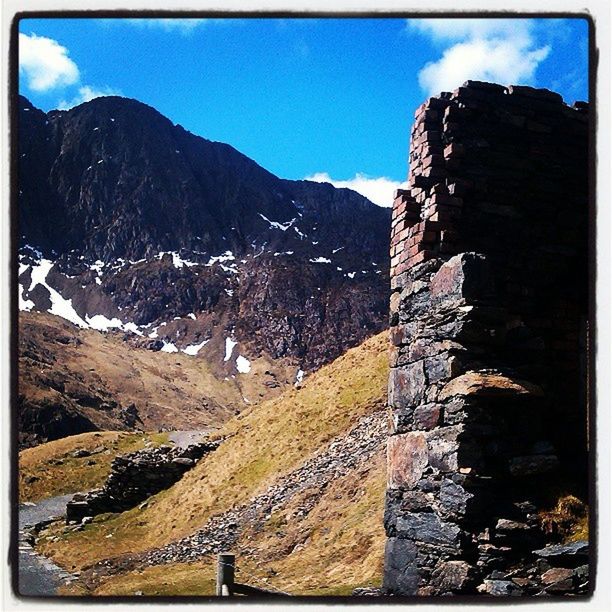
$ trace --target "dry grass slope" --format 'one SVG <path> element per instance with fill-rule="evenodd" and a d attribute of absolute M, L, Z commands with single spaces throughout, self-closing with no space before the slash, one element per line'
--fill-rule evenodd
<path fill-rule="evenodd" d="M 229 372 L 229 365 L 223 363 L 222 356 L 194 357 L 179 353 L 172 354 L 140 348 L 123 339 L 124 334 L 116 332 L 105 333 L 80 329 L 58 317 L 44 313 L 22 312 L 19 318 L 20 348 L 20 371 L 19 392 L 28 404 L 37 405 L 44 403 L 67 406 L 81 413 L 103 430 L 127 429 L 109 411 L 93 407 L 96 401 L 113 400 L 123 407 L 134 404 L 142 421 L 141 428 L 147 431 L 170 426 L 176 429 L 194 429 L 217 428 L 246 406 L 244 396 L 252 403 L 278 395 L 284 385 L 291 384 L 296 368 L 285 362 L 272 363 L 264 356 L 252 360 L 252 370 L 248 376 Z M 279 388 L 269 388 L 265 383 L 271 378 L 263 373 L 267 370 L 275 370 Z"/>
<path fill-rule="evenodd" d="M 42 549 L 67 569 L 78 569 L 105 558 L 160 546 L 197 530 L 210 516 L 223 512 L 265 490 L 277 477 L 295 469 L 333 438 L 345 433 L 362 417 L 381 409 L 386 403 L 388 334 L 382 333 L 370 339 L 306 379 L 302 388 L 289 390 L 280 397 L 251 408 L 228 422 L 219 435 L 229 436 L 219 449 L 203 460 L 176 485 L 152 498 L 146 508 L 98 519 L 81 532 L 62 535 L 58 542 L 45 541 Z M 383 455 L 380 451 L 367 466 L 351 472 L 328 487 L 305 520 L 290 519 L 293 500 L 281 516 L 272 516 L 262 531 L 244 533 L 238 548 L 248 547 L 252 554 L 239 561 L 244 572 L 260 579 L 268 579 L 273 586 L 304 594 L 344 594 L 359 585 L 375 584 L 380 581 L 384 535 L 382 524 L 385 480 Z M 129 589 L 145 591 L 144 584 L 158 574 L 153 569 L 140 574 L 140 587 L 133 587 L 138 576 L 130 574 Z M 181 566 L 181 578 L 176 581 L 177 594 L 191 581 L 189 567 Z M 116 577 L 97 588 L 115 593 L 126 577 Z M 172 566 L 165 566 L 166 571 L 173 572 Z"/>

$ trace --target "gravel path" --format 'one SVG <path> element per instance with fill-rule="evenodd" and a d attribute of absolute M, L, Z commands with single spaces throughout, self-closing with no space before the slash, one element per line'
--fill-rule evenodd
<path fill-rule="evenodd" d="M 32 596 L 36 597 L 56 595 L 58 587 L 71 581 L 75 578 L 43 556 L 38 554 L 27 541 L 25 530 L 26 526 L 48 519 L 53 516 L 61 516 L 65 514 L 66 503 L 73 496 L 70 494 L 47 499 L 34 503 L 19 504 L 19 539 L 18 543 L 19 553 L 18 560 L 19 582 L 19 593 L 23 596 Z"/>
<path fill-rule="evenodd" d="M 195 444 L 201 441 L 210 430 L 183 430 L 181 431 L 174 431 L 168 432 L 169 441 L 173 443 L 178 447 L 185 448 L 192 444 Z"/>

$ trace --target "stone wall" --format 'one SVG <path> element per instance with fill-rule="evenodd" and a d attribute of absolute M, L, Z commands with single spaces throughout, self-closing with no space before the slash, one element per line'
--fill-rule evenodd
<path fill-rule="evenodd" d="M 219 441 L 207 441 L 190 445 L 185 448 L 165 445 L 155 448 L 149 448 L 116 457 L 111 464 L 111 471 L 103 486 L 85 493 L 76 493 L 68 503 L 66 509 L 66 523 L 80 522 L 86 517 L 93 517 L 99 514 L 110 512 L 122 512 L 133 507 L 159 492 L 170 487 L 175 483 L 202 458 L 218 447 Z"/>
<path fill-rule="evenodd" d="M 588 590 L 587 545 L 583 543 L 562 560 L 546 552 L 559 536 L 543 529 L 540 512 L 550 506 L 563 487 L 587 502 L 587 407 L 588 265 L 588 105 L 566 106 L 558 94 L 532 88 L 469 82 L 454 92 L 430 99 L 417 110 L 411 139 L 409 189 L 398 192 L 393 208 L 391 261 L 391 369 L 389 385 L 390 427 L 385 525 L 388 536 L 383 590 L 396 595 L 578 593 Z"/>

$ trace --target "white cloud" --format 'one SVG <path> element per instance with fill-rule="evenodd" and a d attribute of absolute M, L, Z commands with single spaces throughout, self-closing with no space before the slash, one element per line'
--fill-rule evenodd
<path fill-rule="evenodd" d="M 407 183 L 401 183 L 386 177 L 377 177 L 373 178 L 358 172 L 353 179 L 345 180 L 338 180 L 331 178 L 329 174 L 324 172 L 320 172 L 304 178 L 307 180 L 322 183 L 329 183 L 338 188 L 349 188 L 361 194 L 377 205 L 385 207 L 392 207 L 394 197 L 396 189 L 403 189 L 407 188 Z"/>
<path fill-rule="evenodd" d="M 418 74 L 419 84 L 430 95 L 435 95 L 443 91 L 453 90 L 468 79 L 498 82 L 505 84 L 533 84 L 536 68 L 549 55 L 550 46 L 538 46 L 533 33 L 533 21 L 524 19 L 418 19 L 408 20 L 408 29 L 419 32 L 430 37 L 435 43 L 450 46 L 443 51 L 441 58 L 425 65 Z"/>
<path fill-rule="evenodd" d="M 468 18 L 464 19 L 460 18 L 438 19 L 431 18 L 427 19 L 408 19 L 408 28 L 428 35 L 437 42 L 458 41 L 470 39 L 486 39 L 496 37 L 510 37 L 529 36 L 532 26 L 528 19 L 489 19 L 485 18 L 475 19 Z"/>
<path fill-rule="evenodd" d="M 87 85 L 80 87 L 76 96 L 69 101 L 63 100 L 59 103 L 58 108 L 61 110 L 66 110 L 85 102 L 87 102 L 95 98 L 114 95 L 122 95 L 120 91 L 109 87 L 104 87 L 98 88 Z"/>
<path fill-rule="evenodd" d="M 130 25 L 142 28 L 151 29 L 161 29 L 168 32 L 173 31 L 178 31 L 182 33 L 190 33 L 203 24 L 211 20 L 208 19 L 198 18 L 132 18 L 130 19 L 121 20 Z"/>
<path fill-rule="evenodd" d="M 28 89 L 37 92 L 45 92 L 49 90 L 74 84 L 79 81 L 79 69 L 73 60 L 69 58 L 69 51 L 55 40 L 33 34 L 29 35 L 19 33 L 19 71 L 26 75 Z"/>

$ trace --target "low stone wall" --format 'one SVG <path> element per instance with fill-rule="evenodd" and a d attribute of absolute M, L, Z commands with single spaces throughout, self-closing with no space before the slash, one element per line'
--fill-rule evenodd
<path fill-rule="evenodd" d="M 173 485 L 203 457 L 218 447 L 219 442 L 204 442 L 183 448 L 164 445 L 157 448 L 147 449 L 116 457 L 112 464 L 110 473 L 103 487 L 84 493 L 77 493 L 66 506 L 66 523 L 80 522 L 85 518 L 108 512 L 121 512 L 131 508 L 155 494 Z"/>

